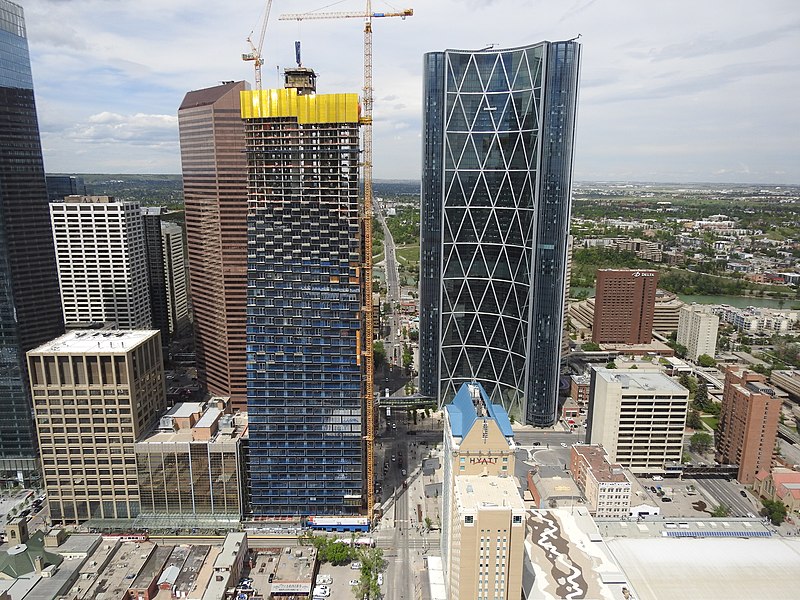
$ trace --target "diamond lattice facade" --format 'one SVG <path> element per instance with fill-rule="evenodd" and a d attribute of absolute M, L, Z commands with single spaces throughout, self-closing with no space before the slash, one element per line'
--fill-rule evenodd
<path fill-rule="evenodd" d="M 556 419 L 558 382 L 570 208 L 572 153 L 580 46 L 573 42 L 544 43 L 508 50 L 435 52 L 425 56 L 425 138 L 423 151 L 420 362 L 420 385 L 422 393 L 438 398 L 441 405 L 450 401 L 464 382 L 479 381 L 495 403 L 502 404 L 515 419 L 540 426 L 551 425 Z"/>

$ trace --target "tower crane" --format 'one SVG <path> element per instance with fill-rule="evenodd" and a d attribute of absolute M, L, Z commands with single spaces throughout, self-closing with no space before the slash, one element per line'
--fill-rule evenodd
<path fill-rule="evenodd" d="M 364 206 L 362 215 L 364 238 L 364 254 L 363 263 L 365 339 L 363 350 L 366 368 L 365 399 L 367 425 L 365 439 L 366 444 L 367 482 L 367 510 L 371 517 L 374 504 L 375 468 L 375 458 L 374 454 L 376 415 L 375 407 L 374 380 L 372 286 L 372 199 L 373 145 L 372 122 L 373 105 L 372 60 L 372 18 L 399 17 L 404 19 L 413 15 L 413 9 L 406 9 L 395 12 L 372 12 L 372 0 L 366 0 L 365 12 L 328 12 L 292 13 L 280 15 L 279 20 L 294 20 L 298 21 L 320 19 L 364 18 L 364 59 L 363 112 L 359 121 L 363 127 L 363 152 Z"/>
<path fill-rule="evenodd" d="M 242 61 L 254 61 L 255 77 L 255 89 L 258 90 L 262 89 L 261 66 L 265 63 L 261 54 L 264 42 L 266 30 L 270 14 L 272 4 L 272 0 L 266 0 L 265 11 L 257 47 L 253 44 L 252 37 L 253 31 L 249 34 L 246 40 L 250 46 L 251 52 L 242 54 Z"/>

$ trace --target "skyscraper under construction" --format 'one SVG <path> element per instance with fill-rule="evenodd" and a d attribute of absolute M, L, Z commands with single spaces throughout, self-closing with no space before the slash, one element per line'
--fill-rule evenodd
<path fill-rule="evenodd" d="M 287 88 L 241 92 L 241 105 L 245 128 L 248 183 L 247 300 L 247 399 L 249 418 L 249 474 L 251 507 L 254 515 L 354 514 L 361 511 L 364 500 L 364 412 L 365 382 L 363 309 L 367 282 L 363 282 L 363 235 L 359 201 L 359 102 L 356 94 L 314 94 L 314 71 L 299 69 L 287 73 Z"/>

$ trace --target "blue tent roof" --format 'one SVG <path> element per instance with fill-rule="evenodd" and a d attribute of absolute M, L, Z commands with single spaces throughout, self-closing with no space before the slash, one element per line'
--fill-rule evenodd
<path fill-rule="evenodd" d="M 471 429 L 478 416 L 471 395 L 470 386 L 476 386 L 487 409 L 489 417 L 495 421 L 505 437 L 513 437 L 513 433 L 507 412 L 501 405 L 491 404 L 489 398 L 481 384 L 474 382 L 462 384 L 453 401 L 445 407 L 448 412 L 452 435 L 456 437 L 464 437 Z"/>

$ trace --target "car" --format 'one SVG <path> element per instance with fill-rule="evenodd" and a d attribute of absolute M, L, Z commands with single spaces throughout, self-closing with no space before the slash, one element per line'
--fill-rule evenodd
<path fill-rule="evenodd" d="M 328 584 L 332 584 L 333 582 L 333 578 L 332 576 L 327 574 L 323 574 L 318 576 L 316 582 L 318 586 L 325 586 Z"/>
<path fill-rule="evenodd" d="M 532 445 L 535 447 L 537 447 L 541 445 L 541 442 L 537 441 L 534 441 Z"/>
<path fill-rule="evenodd" d="M 349 581 L 349 585 L 351 586 L 355 586 L 359 585 L 360 582 L 359 579 L 352 579 Z"/>
<path fill-rule="evenodd" d="M 358 570 L 362 568 L 362 563 L 358 561 L 355 561 L 350 564 L 350 568 L 356 570 Z"/>
<path fill-rule="evenodd" d="M 657 475 L 653 475 L 652 478 L 653 481 L 661 481 L 663 480 L 663 476 Z"/>
<path fill-rule="evenodd" d="M 749 497 L 748 496 L 746 491 L 744 490 L 740 490 L 740 495 L 745 498 Z"/>
<path fill-rule="evenodd" d="M 378 573 L 377 580 L 377 582 L 379 586 L 383 585 L 383 575 L 382 573 Z"/>
<path fill-rule="evenodd" d="M 397 425 L 396 423 L 392 423 L 392 429 L 395 430 L 397 429 Z"/>
<path fill-rule="evenodd" d="M 401 469 L 401 472 L 402 476 L 406 476 L 407 472 L 405 469 Z"/>
<path fill-rule="evenodd" d="M 668 502 L 672 502 L 671 498 L 666 496 L 663 496 L 661 499 L 661 501 L 666 503 Z"/>
<path fill-rule="evenodd" d="M 394 463 L 396 460 L 396 455 L 393 454 L 391 457 L 391 459 Z"/>
<path fill-rule="evenodd" d="M 315 589 L 312 596 L 315 599 L 322 598 L 326 598 L 330 597 L 330 590 L 317 590 Z"/>
<path fill-rule="evenodd" d="M 318 584 L 314 587 L 315 591 L 330 591 L 330 587 L 328 585 Z"/>
<path fill-rule="evenodd" d="M 657 493 L 656 487 L 655 486 L 651 486 L 650 489 L 651 492 L 653 493 Z"/>
<path fill-rule="evenodd" d="M 563 442 L 559 445 L 563 448 L 566 448 L 567 446 L 567 444 Z"/>
<path fill-rule="evenodd" d="M 269 573 L 268 578 L 268 583 L 272 583 L 274 579 L 275 575 L 275 573 Z"/>

